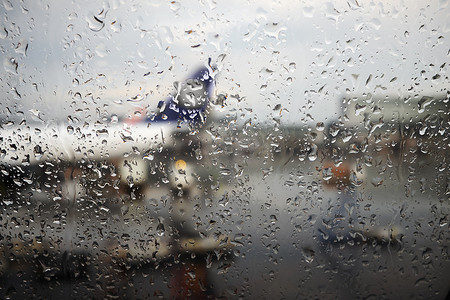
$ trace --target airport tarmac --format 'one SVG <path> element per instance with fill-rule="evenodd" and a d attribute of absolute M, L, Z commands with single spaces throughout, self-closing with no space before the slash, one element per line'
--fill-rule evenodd
<path fill-rule="evenodd" d="M 203 160 L 203 172 L 219 174 L 207 184 L 197 184 L 197 190 L 178 197 L 166 187 L 149 183 L 136 192 L 136 199 L 79 192 L 70 194 L 67 186 L 61 188 L 62 199 L 50 199 L 48 192 L 21 191 L 30 194 L 28 203 L 3 203 L 1 235 L 2 239 L 1 298 L 19 299 L 28 294 L 38 298 L 160 298 L 181 298 L 190 293 L 192 298 L 319 298 L 323 299 L 376 298 L 424 298 L 445 299 L 450 288 L 450 282 L 446 275 L 450 273 L 449 247 L 450 241 L 448 218 L 450 207 L 445 188 L 434 179 L 447 180 L 447 170 L 439 170 L 437 161 L 423 159 L 418 163 L 384 168 L 384 157 L 374 158 L 383 162 L 374 167 L 366 165 L 358 175 L 360 183 L 338 188 L 333 184 L 324 183 L 321 159 L 315 161 L 292 159 L 288 154 L 260 159 L 256 157 L 222 159 L 218 166 Z M 411 168 L 420 169 L 416 176 L 411 176 Z M 76 182 L 65 182 L 60 185 L 80 185 Z M 79 195 L 73 199 L 63 195 Z"/>

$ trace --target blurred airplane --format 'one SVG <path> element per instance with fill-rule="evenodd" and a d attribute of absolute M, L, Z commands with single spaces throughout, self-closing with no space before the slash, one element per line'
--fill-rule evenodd
<path fill-rule="evenodd" d="M 121 120 L 112 118 L 109 122 L 92 124 L 83 123 L 71 124 L 54 124 L 18 125 L 6 124 L 0 125 L 0 168 L 4 177 L 16 177 L 14 182 L 20 186 L 24 184 L 19 173 L 24 170 L 29 169 L 37 170 L 36 166 L 43 168 L 45 164 L 59 165 L 64 164 L 74 165 L 81 162 L 98 161 L 104 161 L 113 162 L 122 182 L 135 183 L 147 180 L 147 166 L 142 163 L 146 160 L 160 161 L 168 159 L 163 157 L 162 149 L 172 149 L 177 142 L 178 133 L 192 132 L 199 129 L 205 122 L 210 109 L 211 99 L 218 70 L 210 61 L 182 82 L 175 82 L 175 92 L 164 101 L 159 102 L 156 111 L 144 112 L 140 119 Z M 185 161 L 173 161 L 177 168 L 183 171 L 187 167 Z M 133 161 L 136 157 L 138 162 Z"/>
<path fill-rule="evenodd" d="M 182 228 L 193 228 L 181 211 L 188 211 L 192 209 L 193 202 L 186 197 L 186 190 L 195 182 L 191 173 L 196 170 L 195 164 L 191 167 L 186 148 L 191 144 L 189 139 L 199 133 L 210 112 L 215 81 L 218 69 L 209 62 L 183 81 L 174 83 L 176 91 L 164 101 L 159 102 L 156 111 L 141 113 L 142 118 L 126 120 L 117 118 L 105 124 L 46 124 L 42 126 L 25 124 L 0 126 L 0 169 L 2 205 L 12 205 L 17 202 L 19 208 L 34 204 L 38 206 L 48 203 L 69 203 L 71 206 L 86 203 L 84 195 L 98 192 L 97 196 L 102 195 L 94 206 L 103 207 L 105 211 L 114 210 L 119 219 L 113 222 L 114 232 L 124 232 L 136 241 L 143 237 L 133 235 L 145 231 L 151 241 L 143 246 L 137 244 L 122 253 L 117 250 L 117 244 L 113 239 L 95 238 L 99 244 L 99 249 L 112 249 L 106 256 L 123 257 L 132 257 L 136 260 L 143 259 L 158 259 L 166 257 L 173 251 L 200 253 L 230 247 L 229 239 L 225 236 L 198 238 L 198 233 L 194 236 L 186 233 Z M 164 169 L 159 179 L 176 193 L 176 199 L 171 204 L 174 213 L 162 216 L 160 212 L 146 209 L 146 199 L 142 197 L 141 205 L 115 204 L 113 198 L 105 195 L 108 189 L 113 191 L 114 182 L 121 181 L 119 186 L 132 187 L 141 184 L 150 185 L 151 165 Z M 52 248 L 52 252 L 77 254 L 71 244 L 75 234 L 83 225 L 87 231 L 101 225 L 91 222 L 79 224 L 79 210 L 70 209 L 67 218 L 73 221 L 63 225 L 59 224 L 64 230 L 59 231 L 61 243 L 57 248 Z M 170 241 L 175 237 L 164 233 L 164 229 L 170 226 L 179 232 L 177 243 Z M 132 226 L 125 222 L 129 215 L 142 216 L 142 220 Z M 24 246 L 13 250 L 16 252 L 25 251 L 24 256 L 40 249 Z M 99 250 L 87 247 L 85 251 L 95 253 Z M 81 211 L 91 209 L 91 205 L 87 204 Z M 41 187 L 50 190 L 49 194 L 41 191 Z M 140 226 L 145 226 L 145 230 L 134 230 Z M 108 204 L 101 199 L 106 196 Z M 147 233 L 149 227 L 156 229 Z M 39 236 L 37 232 L 29 236 Z M 14 228 L 20 233 L 21 228 Z M 59 177 L 62 173 L 64 178 Z"/>

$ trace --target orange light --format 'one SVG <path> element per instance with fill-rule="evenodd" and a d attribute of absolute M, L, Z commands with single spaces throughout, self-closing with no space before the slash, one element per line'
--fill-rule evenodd
<path fill-rule="evenodd" d="M 175 166 L 177 170 L 185 170 L 185 169 L 187 165 L 185 161 L 180 159 L 179 161 L 178 159 L 175 163 Z"/>

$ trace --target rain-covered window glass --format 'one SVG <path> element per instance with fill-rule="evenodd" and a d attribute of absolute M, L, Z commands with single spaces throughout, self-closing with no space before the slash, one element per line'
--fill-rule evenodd
<path fill-rule="evenodd" d="M 221 299 L 251 298 L 278 299 L 448 299 L 450 295 L 450 185 L 449 181 L 450 91 L 450 4 L 448 0 L 415 1 L 361 0 L 335 1 L 213 1 L 133 1 L 115 0 L 91 1 L 3 0 L 0 4 L 0 299 L 122 298 Z"/>

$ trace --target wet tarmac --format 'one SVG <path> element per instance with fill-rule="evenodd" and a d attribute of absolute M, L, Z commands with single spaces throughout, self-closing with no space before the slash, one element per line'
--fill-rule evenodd
<path fill-rule="evenodd" d="M 372 179 L 380 174 L 377 168 L 364 169 L 364 182 L 358 186 L 325 184 L 320 161 L 300 161 L 281 156 L 274 161 L 246 160 L 240 172 L 236 160 L 227 161 L 231 172 L 223 173 L 208 189 L 199 184 L 194 192 L 185 192 L 182 196 L 173 193 L 166 187 L 149 184 L 134 190 L 136 198 L 119 196 L 121 192 L 97 196 L 82 190 L 79 182 L 61 182 L 62 197 L 55 200 L 49 191 L 18 190 L 23 194 L 31 193 L 27 201 L 3 202 L 1 222 L 1 243 L 2 249 L 0 297 L 5 299 L 42 298 L 117 298 L 137 299 L 152 298 L 193 299 L 276 298 L 365 299 L 422 298 L 445 299 L 450 289 L 450 273 L 448 216 L 450 208 L 445 189 L 433 181 L 408 181 L 408 166 L 400 170 L 402 177 L 393 167 L 382 174 L 383 184 L 374 184 Z M 423 178 L 437 178 L 436 168 L 429 159 L 420 166 Z"/>

